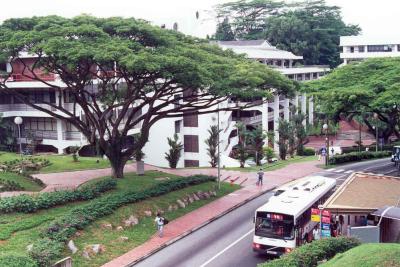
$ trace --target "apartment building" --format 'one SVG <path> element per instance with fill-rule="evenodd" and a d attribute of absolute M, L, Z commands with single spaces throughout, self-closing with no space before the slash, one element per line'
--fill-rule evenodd
<path fill-rule="evenodd" d="M 185 147 L 177 167 L 198 167 L 209 166 L 209 158 L 205 141 L 209 135 L 208 130 L 211 125 L 219 125 L 222 131 L 220 135 L 221 164 L 227 166 L 239 166 L 239 162 L 231 157 L 234 146 L 238 144 L 237 130 L 235 126 L 236 122 L 241 121 L 250 129 L 261 125 L 264 131 L 275 130 L 274 149 L 278 151 L 276 142 L 279 138 L 277 131 L 279 118 L 290 119 L 290 107 L 295 106 L 308 115 L 309 123 L 313 122 L 313 103 L 311 98 L 307 99 L 305 94 L 301 95 L 297 94 L 292 100 L 276 94 L 270 102 L 258 100 L 254 107 L 239 111 L 229 111 L 213 112 L 208 114 L 184 116 L 180 118 L 166 118 L 155 123 L 151 130 L 148 142 L 143 149 L 145 155 L 144 162 L 158 166 L 169 167 L 164 154 L 169 150 L 167 139 L 176 133 Z M 85 147 L 89 144 L 86 139 L 74 126 L 59 119 L 54 118 L 43 112 L 34 109 L 22 103 L 12 96 L 1 92 L 0 99 L 0 112 L 2 117 L 12 119 L 17 116 L 22 117 L 21 138 L 17 141 L 24 144 L 35 143 L 40 150 L 55 152 L 60 154 L 65 153 L 67 148 L 73 146 Z M 84 119 L 84 115 L 79 106 L 75 104 L 59 77 L 38 70 L 34 73 L 46 81 L 48 85 L 35 81 L 27 77 L 23 64 L 32 65 L 36 58 L 28 53 L 20 56 L 22 62 L 15 62 L 7 63 L 7 69 L 11 75 L 7 82 L 7 86 L 23 93 L 39 106 L 49 108 L 44 102 L 57 103 L 61 101 L 63 107 L 70 112 L 74 112 L 78 118 Z M 261 62 L 274 68 L 290 78 L 300 81 L 319 78 L 325 74 L 328 69 L 324 66 L 296 67 L 296 62 L 303 58 L 286 51 L 279 50 L 269 45 L 267 41 L 243 41 L 218 43 L 224 49 L 229 48 L 239 53 L 245 53 L 250 58 Z M 230 99 L 220 104 L 220 108 L 233 108 L 247 104 Z M 130 136 L 140 132 L 140 124 L 129 131 Z M 62 89 L 54 89 L 52 85 Z"/>
<path fill-rule="evenodd" d="M 400 37 L 388 38 L 374 38 L 370 36 L 340 36 L 340 46 L 341 50 L 340 57 L 343 61 L 343 66 L 351 62 L 363 60 L 363 59 L 385 57 L 400 57 Z"/>

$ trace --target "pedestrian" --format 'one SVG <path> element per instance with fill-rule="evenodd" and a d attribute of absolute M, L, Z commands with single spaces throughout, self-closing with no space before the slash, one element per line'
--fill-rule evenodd
<path fill-rule="evenodd" d="M 263 184 L 263 177 L 264 173 L 261 167 L 258 173 L 257 172 L 258 178 L 257 185 L 262 186 Z"/>
<path fill-rule="evenodd" d="M 313 230 L 312 232 L 313 236 L 314 241 L 315 240 L 319 240 L 320 239 L 320 235 L 319 226 L 318 224 Z"/>
<path fill-rule="evenodd" d="M 156 214 L 155 223 L 157 227 L 158 233 L 160 238 L 164 237 L 163 236 L 164 219 L 163 216 L 162 218 L 159 212 Z"/>

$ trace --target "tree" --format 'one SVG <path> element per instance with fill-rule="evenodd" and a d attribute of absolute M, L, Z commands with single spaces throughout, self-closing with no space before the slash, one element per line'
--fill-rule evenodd
<path fill-rule="evenodd" d="M 398 124 L 400 116 L 400 58 L 382 58 L 365 60 L 359 63 L 350 64 L 337 69 L 322 79 L 304 84 L 302 89 L 313 95 L 321 107 L 321 109 L 328 117 L 336 121 L 342 116 L 359 116 L 361 121 L 367 126 L 372 134 L 375 134 L 373 127 L 377 119 L 382 123 L 383 128 L 379 135 L 387 142 L 390 136 L 394 133 L 399 139 L 400 137 Z M 377 114 L 377 118 L 373 118 L 375 113 Z"/>
<path fill-rule="evenodd" d="M 305 64 L 320 64 L 329 65 L 335 67 L 340 64 L 339 51 L 339 36 L 355 35 L 359 34 L 361 30 L 359 26 L 355 25 L 347 25 L 342 21 L 340 8 L 336 6 L 328 6 L 324 0 L 307 1 L 288 4 L 279 1 L 261 0 L 243 0 L 235 2 L 228 2 L 217 7 L 217 13 L 219 17 L 228 18 L 236 39 L 266 39 L 273 45 L 281 49 L 290 51 L 295 54 L 303 56 Z"/>
<path fill-rule="evenodd" d="M 174 134 L 173 139 L 171 138 L 167 138 L 168 144 L 170 147 L 169 152 L 167 153 L 165 153 L 165 157 L 169 163 L 170 168 L 176 168 L 177 164 L 178 163 L 181 156 L 181 152 L 183 148 L 183 144 L 177 140 L 179 140 L 179 139 L 177 134 Z"/>
<path fill-rule="evenodd" d="M 58 96 L 55 102 L 47 102 L 37 105 L 17 90 L 8 87 L 7 81 L 11 74 L 0 80 L 0 92 L 12 94 L 24 103 L 53 117 L 72 124 L 84 135 L 90 144 L 94 144 L 96 139 L 111 163 L 113 177 L 123 178 L 123 169 L 130 156 L 147 143 L 151 127 L 161 119 L 195 114 L 199 115 L 216 111 L 213 107 L 231 97 L 271 97 L 271 88 L 276 88 L 278 93 L 285 94 L 293 91 L 293 83 L 275 71 L 232 52 L 223 50 L 204 41 L 186 36 L 178 32 L 159 28 L 140 20 L 115 17 L 111 18 L 99 18 L 83 15 L 71 19 L 54 16 L 5 20 L 0 27 L 0 59 L 25 65 L 21 75 L 49 86 L 55 90 Z M 140 126 L 141 134 L 136 143 L 128 142 L 128 130 Z M 73 110 L 66 109 L 62 102 L 62 94 L 67 91 L 74 102 Z M 58 76 L 63 84 L 52 83 L 43 78 L 43 73 Z M 19 56 L 27 51 L 35 56 L 33 64 L 28 64 Z M 78 113 L 76 107 L 82 108 L 82 120 Z"/>
<path fill-rule="evenodd" d="M 230 24 L 229 25 L 229 20 L 228 18 L 224 18 L 224 20 L 220 23 L 217 24 L 217 27 L 216 31 L 215 36 L 214 36 L 216 40 L 226 41 L 230 41 L 235 40 L 235 37 Z"/>
<path fill-rule="evenodd" d="M 218 137 L 220 132 L 222 132 L 222 130 L 218 130 L 218 126 L 214 125 L 212 125 L 209 130 L 208 128 L 209 137 L 205 140 L 205 144 L 207 145 L 207 154 L 208 154 L 210 158 L 210 162 L 211 167 L 215 168 L 217 166 L 218 160 L 217 150 L 218 146 Z"/>
<path fill-rule="evenodd" d="M 253 151 L 255 155 L 255 161 L 257 166 L 261 166 L 261 160 L 262 160 L 264 156 L 264 152 L 263 148 L 265 139 L 267 136 L 263 131 L 261 126 L 257 126 L 255 129 L 249 132 L 249 140 Z"/>
<path fill-rule="evenodd" d="M 295 140 L 295 144 L 294 144 L 297 156 L 298 155 L 303 155 L 304 151 L 304 145 L 307 135 L 306 130 L 303 124 L 303 121 L 306 120 L 306 115 L 300 112 L 296 113 L 298 114 L 292 113 L 291 116 L 291 122 L 294 133 Z"/>
<path fill-rule="evenodd" d="M 248 158 L 247 144 L 248 138 L 249 135 L 245 125 L 242 123 L 237 123 L 236 126 L 238 134 L 238 143 L 237 148 L 238 156 L 240 164 L 240 168 L 244 168 L 245 162 Z"/>
<path fill-rule="evenodd" d="M 14 136 L 13 127 L 12 121 L 5 119 L 0 115 L 0 147 L 2 150 L 6 150 L 11 151 L 14 144 L 15 145 L 16 144 L 16 140 Z"/>
<path fill-rule="evenodd" d="M 279 119 L 279 128 L 278 126 L 279 140 L 278 139 L 277 143 L 279 146 L 279 155 L 282 160 L 286 160 L 286 156 L 288 152 L 289 148 L 289 140 L 294 137 L 293 136 L 293 131 L 291 123 L 283 119 Z"/>

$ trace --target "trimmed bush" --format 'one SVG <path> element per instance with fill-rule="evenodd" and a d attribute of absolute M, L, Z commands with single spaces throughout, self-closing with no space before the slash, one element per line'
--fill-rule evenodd
<path fill-rule="evenodd" d="M 317 266 L 319 261 L 329 259 L 333 257 L 338 253 L 342 253 L 350 249 L 359 245 L 360 243 L 357 239 L 353 238 L 341 237 L 335 238 L 326 238 L 309 243 L 297 248 L 289 254 L 285 255 L 278 259 L 261 264 L 257 265 L 260 267 L 312 267 Z"/>
<path fill-rule="evenodd" d="M 81 201 L 93 199 L 105 192 L 116 188 L 116 183 L 115 179 L 108 178 L 108 179 L 101 180 L 91 185 L 84 186 L 75 190 L 67 190 L 41 193 L 36 195 L 21 195 L 13 197 L 9 197 L 0 199 L 0 213 L 22 212 L 27 213 L 31 213 L 41 209 L 48 209 L 48 208 L 76 201 Z"/>
<path fill-rule="evenodd" d="M 349 162 L 360 161 L 366 159 L 371 159 L 387 157 L 391 155 L 391 151 L 380 151 L 376 152 L 368 151 L 365 151 L 361 152 L 353 152 L 345 154 L 340 155 L 336 155 L 332 157 L 330 157 L 329 162 L 331 164 L 337 164 Z"/>
<path fill-rule="evenodd" d="M 3 267 L 36 267 L 38 266 L 34 260 L 26 256 L 18 255 L 8 255 L 6 256 L 0 257 L 0 266 Z"/>
<path fill-rule="evenodd" d="M 0 192 L 13 191 L 23 191 L 24 189 L 25 188 L 18 183 L 17 182 L 3 179 L 0 178 Z"/>
<path fill-rule="evenodd" d="M 315 154 L 315 150 L 312 148 L 304 148 L 302 152 L 302 155 L 300 156 L 314 156 Z"/>
<path fill-rule="evenodd" d="M 59 247 L 64 245 L 77 231 L 88 225 L 92 222 L 102 217 L 113 213 L 118 208 L 127 204 L 138 202 L 152 197 L 156 197 L 177 190 L 185 188 L 189 186 L 195 185 L 211 181 L 215 181 L 215 177 L 201 175 L 197 175 L 169 181 L 165 181 L 141 191 L 128 191 L 107 196 L 93 201 L 81 207 L 73 209 L 63 216 L 55 220 L 41 233 L 42 239 L 37 240 L 34 244 L 32 252 L 30 254 L 37 262 L 39 266 L 45 266 L 61 257 L 61 251 Z"/>

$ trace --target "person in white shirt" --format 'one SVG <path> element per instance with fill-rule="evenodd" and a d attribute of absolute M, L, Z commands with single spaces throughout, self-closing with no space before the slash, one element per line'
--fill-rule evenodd
<path fill-rule="evenodd" d="M 163 233 L 164 219 L 165 218 L 161 217 L 160 213 L 157 213 L 155 220 L 155 223 L 157 227 L 159 236 L 161 238 L 163 237 Z"/>
<path fill-rule="evenodd" d="M 320 235 L 319 226 L 317 225 L 313 230 L 312 232 L 313 236 L 314 241 L 315 240 L 319 240 L 320 239 Z"/>

